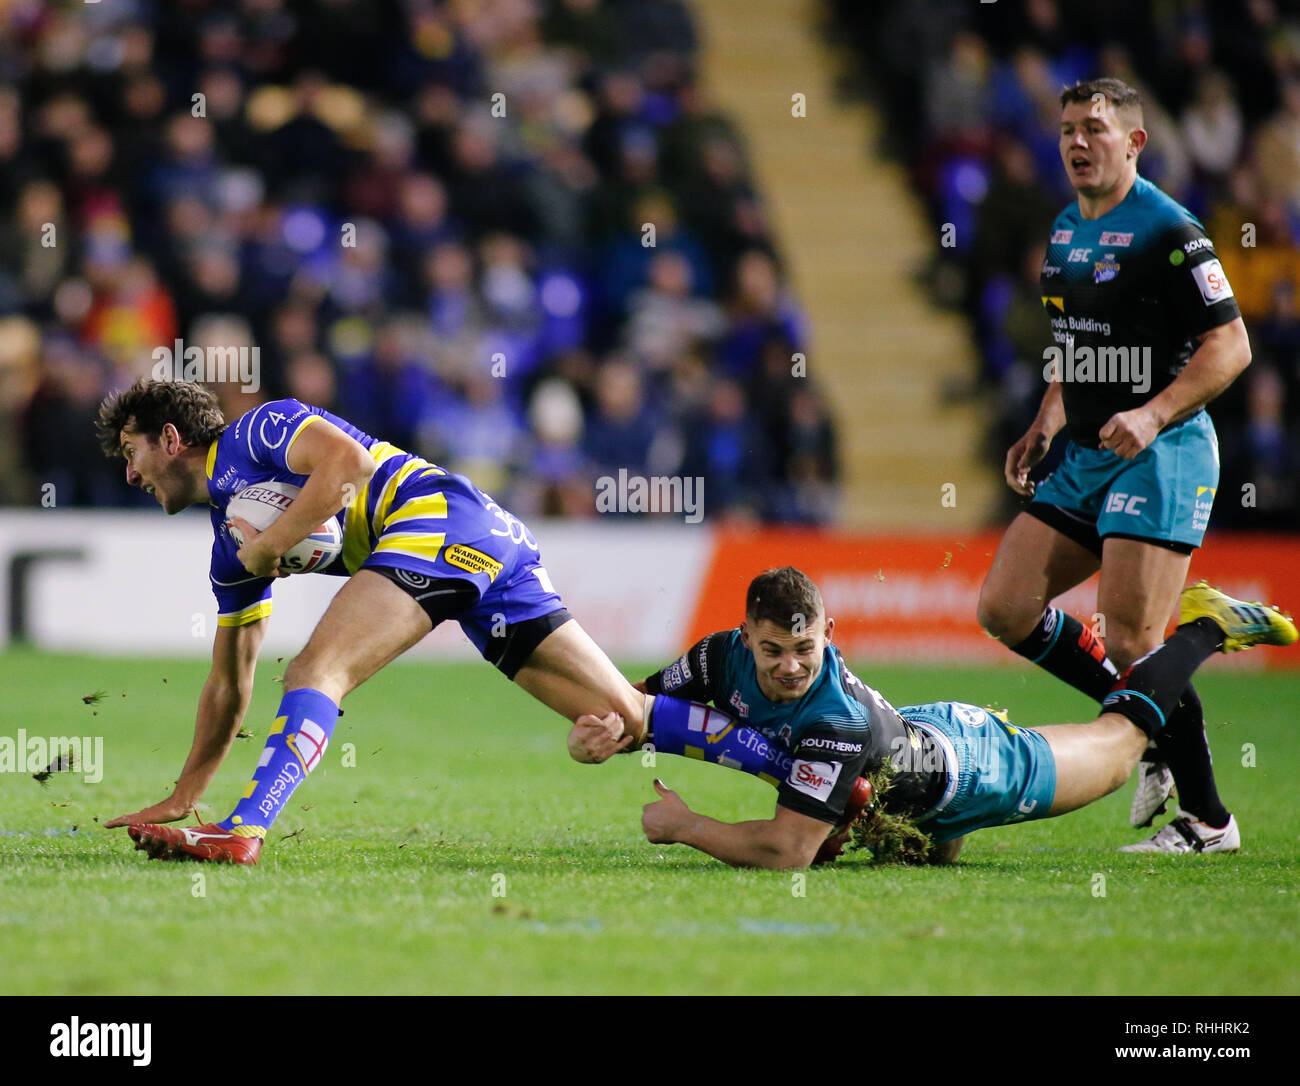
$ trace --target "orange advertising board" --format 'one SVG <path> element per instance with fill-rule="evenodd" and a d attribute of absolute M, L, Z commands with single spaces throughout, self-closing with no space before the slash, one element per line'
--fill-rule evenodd
<path fill-rule="evenodd" d="M 717 531 L 709 568 L 701 587 L 691 623 L 691 640 L 741 622 L 747 585 L 753 576 L 765 569 L 792 564 L 807 573 L 821 588 L 828 612 L 836 621 L 834 638 L 848 659 L 911 662 L 1011 663 L 1014 655 L 984 633 L 975 620 L 979 590 L 1001 536 L 995 532 L 948 537 L 855 535 L 799 530 Z M 1235 596 L 1275 603 L 1292 613 L 1300 612 L 1300 537 L 1212 535 L 1192 559 L 1189 582 L 1205 578 Z M 1057 604 L 1090 625 L 1096 625 L 1096 577 L 1062 596 Z M 1291 651 L 1268 650 L 1243 653 L 1224 661 L 1240 667 L 1300 667 L 1300 648 Z"/>

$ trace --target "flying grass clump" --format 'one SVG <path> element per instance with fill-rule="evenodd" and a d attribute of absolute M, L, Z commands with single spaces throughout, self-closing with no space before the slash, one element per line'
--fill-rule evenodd
<path fill-rule="evenodd" d="M 904 816 L 891 813 L 883 809 L 894 773 L 892 765 L 887 759 L 878 769 L 866 775 L 872 787 L 872 801 L 851 824 L 846 850 L 869 849 L 875 863 L 923 864 L 929 862 L 932 846 L 932 840 Z"/>

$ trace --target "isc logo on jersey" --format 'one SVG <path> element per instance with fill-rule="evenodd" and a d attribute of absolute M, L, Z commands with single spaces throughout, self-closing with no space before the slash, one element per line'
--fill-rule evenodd
<path fill-rule="evenodd" d="M 795 759 L 791 767 L 788 782 L 792 787 L 824 803 L 829 797 L 836 783 L 843 764 Z"/>
<path fill-rule="evenodd" d="M 1194 266 L 1190 269 L 1206 305 L 1212 305 L 1227 298 L 1233 297 L 1233 291 L 1218 259 L 1213 259 Z"/>

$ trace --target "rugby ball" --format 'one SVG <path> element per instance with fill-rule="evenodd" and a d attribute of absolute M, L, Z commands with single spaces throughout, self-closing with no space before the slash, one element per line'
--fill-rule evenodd
<path fill-rule="evenodd" d="M 238 546 L 243 546 L 243 535 L 231 520 L 235 517 L 243 519 L 260 532 L 267 530 L 301 492 L 299 487 L 284 482 L 268 481 L 247 487 L 231 498 L 227 506 L 225 527 Z M 342 533 L 336 518 L 331 517 L 314 529 L 312 533 L 291 548 L 281 558 L 281 568 L 288 573 L 304 573 L 322 570 L 340 554 L 343 546 Z"/>

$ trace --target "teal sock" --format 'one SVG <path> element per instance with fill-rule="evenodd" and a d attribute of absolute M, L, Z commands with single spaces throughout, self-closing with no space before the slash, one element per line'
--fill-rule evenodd
<path fill-rule="evenodd" d="M 339 709 L 329 697 L 317 690 L 305 688 L 285 693 L 253 779 L 231 815 L 218 825 L 238 835 L 263 837 L 300 783 L 321 760 L 339 715 Z"/>

